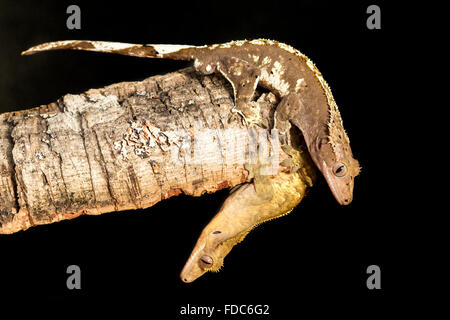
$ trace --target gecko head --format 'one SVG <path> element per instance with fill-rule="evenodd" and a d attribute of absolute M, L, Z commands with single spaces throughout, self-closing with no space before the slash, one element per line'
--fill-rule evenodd
<path fill-rule="evenodd" d="M 181 280 L 186 283 L 192 282 L 208 271 L 217 272 L 222 268 L 224 258 L 231 250 L 235 243 L 226 235 L 224 231 L 211 229 L 207 227 L 203 231 L 185 265 L 180 275 Z"/>
<path fill-rule="evenodd" d="M 311 156 L 326 180 L 337 202 L 342 205 L 347 205 L 351 203 L 353 198 L 354 178 L 360 173 L 360 167 L 358 161 L 354 159 L 349 145 L 348 140 L 340 139 L 340 141 L 334 141 L 329 137 L 318 137 L 314 140 L 313 151 Z"/>

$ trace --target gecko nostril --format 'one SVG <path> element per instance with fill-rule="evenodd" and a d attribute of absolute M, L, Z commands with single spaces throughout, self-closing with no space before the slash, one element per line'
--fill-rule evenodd
<path fill-rule="evenodd" d="M 213 234 L 220 234 L 222 232 L 220 231 L 214 231 Z"/>

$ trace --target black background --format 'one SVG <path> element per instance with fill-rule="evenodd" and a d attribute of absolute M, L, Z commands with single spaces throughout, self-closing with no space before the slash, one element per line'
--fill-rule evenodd
<path fill-rule="evenodd" d="M 406 192 L 409 174 L 402 162 L 407 151 L 400 137 L 410 130 L 401 114 L 406 107 L 402 96 L 406 86 L 402 79 L 408 78 L 403 50 L 419 30 L 404 27 L 407 7 L 395 8 L 382 1 L 260 1 L 256 2 L 234 1 L 135 2 L 11 1 L 0 3 L 0 111 L 6 112 L 28 108 L 55 101 L 65 93 L 76 93 L 122 81 L 131 81 L 176 70 L 190 64 L 182 62 L 145 59 L 94 53 L 62 51 L 21 57 L 20 52 L 31 46 L 48 41 L 78 39 L 130 42 L 204 45 L 241 39 L 266 38 L 284 42 L 302 51 L 316 63 L 332 89 L 351 141 L 354 154 L 362 166 L 362 173 L 356 180 L 353 204 L 349 206 L 338 206 L 322 177 L 301 204 L 290 215 L 258 227 L 226 257 L 224 269 L 219 273 L 205 275 L 192 284 L 181 283 L 178 275 L 202 229 L 217 211 L 228 193 L 223 191 L 197 198 L 180 196 L 161 202 L 149 209 L 81 217 L 74 220 L 32 228 L 24 232 L 0 237 L 0 294 L 4 303 L 9 298 L 30 301 L 43 299 L 48 305 L 60 304 L 80 308 L 86 305 L 97 308 L 143 310 L 149 318 L 156 314 L 182 319 L 178 314 L 181 306 L 188 304 L 220 307 L 226 304 L 270 304 L 271 319 L 291 319 L 310 313 L 319 317 L 323 315 L 355 315 L 359 318 L 387 314 L 387 308 L 395 307 L 399 314 L 420 306 L 412 303 L 414 298 L 424 293 L 423 286 L 433 282 L 433 274 L 439 274 L 438 265 L 432 274 L 424 271 L 435 259 L 428 244 L 427 223 L 417 227 L 419 204 L 423 186 Z M 71 291 L 66 288 L 66 267 L 72 264 L 80 265 L 82 272 L 82 289 Z M 369 4 L 379 4 L 382 12 L 382 30 L 368 30 L 366 9 Z M 66 9 L 71 3 L 81 6 L 81 30 L 68 30 Z M 381 267 L 381 290 L 368 290 L 366 268 L 373 263 Z"/>

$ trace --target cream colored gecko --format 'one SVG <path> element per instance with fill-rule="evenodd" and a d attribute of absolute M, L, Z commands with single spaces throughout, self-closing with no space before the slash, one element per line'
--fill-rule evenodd
<path fill-rule="evenodd" d="M 237 243 L 241 242 L 250 231 L 260 224 L 290 213 L 299 203 L 306 193 L 307 188 L 311 186 L 316 178 L 312 162 L 307 153 L 301 150 L 301 146 L 296 146 L 299 150 L 286 145 L 282 148 L 290 156 L 288 169 L 274 176 L 261 175 L 261 167 L 257 164 L 248 168 L 254 183 L 245 183 L 230 194 L 217 214 L 203 230 L 193 250 L 180 275 L 183 282 L 192 282 L 208 271 L 216 272 L 221 269 L 225 257 Z"/>

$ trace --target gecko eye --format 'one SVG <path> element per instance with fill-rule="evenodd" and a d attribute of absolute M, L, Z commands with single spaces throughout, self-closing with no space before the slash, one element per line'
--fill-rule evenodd
<path fill-rule="evenodd" d="M 337 163 L 333 168 L 333 172 L 335 176 L 340 177 L 342 177 L 346 175 L 347 173 L 347 167 L 342 163 Z"/>
<path fill-rule="evenodd" d="M 203 264 L 207 267 L 209 267 L 213 264 L 213 260 L 210 256 L 206 255 L 203 255 L 200 259 Z"/>

